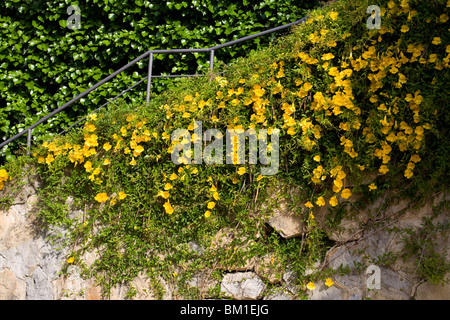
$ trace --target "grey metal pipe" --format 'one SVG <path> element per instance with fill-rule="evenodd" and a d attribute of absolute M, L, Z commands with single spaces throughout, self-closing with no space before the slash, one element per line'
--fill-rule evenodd
<path fill-rule="evenodd" d="M 27 154 L 29 157 L 31 150 L 31 143 L 32 129 L 30 129 L 28 130 L 27 141 Z"/>
<path fill-rule="evenodd" d="M 296 25 L 305 22 L 306 20 L 309 16 L 306 16 L 301 19 L 291 23 L 281 26 L 277 27 L 264 31 L 248 36 L 222 44 L 215 46 L 210 48 L 210 50 L 216 50 L 236 44 L 242 42 L 249 40 L 268 34 L 288 28 L 294 25 Z"/>
<path fill-rule="evenodd" d="M 210 70 L 213 71 L 214 65 L 214 50 L 210 50 Z"/>
<path fill-rule="evenodd" d="M 152 75 L 153 59 L 153 53 L 151 50 L 149 58 L 148 74 L 147 81 L 147 88 L 146 103 L 148 104 L 150 100 L 151 82 Z"/>

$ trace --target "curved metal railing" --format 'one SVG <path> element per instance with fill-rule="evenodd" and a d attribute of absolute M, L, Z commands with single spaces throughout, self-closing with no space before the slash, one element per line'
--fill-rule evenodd
<path fill-rule="evenodd" d="M 141 55 L 103 79 L 90 88 L 81 93 L 60 107 L 22 131 L 11 137 L 0 144 L 0 150 L 5 146 L 27 133 L 27 151 L 29 155 L 31 149 L 32 133 L 33 129 L 67 108 L 99 87 L 108 82 L 119 74 L 143 59 L 149 57 L 148 71 L 147 76 L 132 86 L 123 91 L 118 95 L 101 106 L 92 112 L 97 112 L 97 111 L 143 82 L 147 79 L 146 103 L 148 104 L 150 100 L 151 86 L 152 78 L 190 77 L 195 75 L 152 75 L 154 53 L 155 54 L 192 53 L 203 52 L 209 52 L 210 54 L 209 68 L 212 72 L 214 65 L 214 55 L 216 51 L 222 48 L 227 47 L 281 30 L 285 29 L 304 22 L 309 17 L 306 16 L 294 22 L 270 29 L 251 35 L 215 46 L 210 48 L 200 49 L 178 49 L 156 50 L 150 50 Z M 60 133 L 62 134 L 82 121 L 86 119 L 86 117 L 84 117 Z"/>

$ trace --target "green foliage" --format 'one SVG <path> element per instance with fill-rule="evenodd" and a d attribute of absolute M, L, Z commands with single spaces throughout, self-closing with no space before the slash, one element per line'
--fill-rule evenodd
<path fill-rule="evenodd" d="M 68 240 L 73 251 L 67 261 L 84 267 L 85 276 L 95 276 L 108 294 L 110 288 L 130 280 L 140 272 L 146 272 L 153 280 L 161 298 L 164 294 L 159 281 L 186 280 L 197 272 L 210 272 L 218 275 L 229 267 L 243 267 L 250 257 L 274 253 L 274 269 L 292 267 L 300 274 L 323 256 L 330 244 L 314 219 L 315 207 L 331 206 L 329 225 L 336 226 L 346 213 L 347 199 L 355 194 L 364 195 L 367 201 L 373 201 L 389 189 L 403 197 L 424 197 L 448 188 L 448 114 L 445 94 L 448 90 L 450 49 L 445 1 L 437 1 L 435 6 L 427 6 L 418 0 L 407 3 L 380 1 L 379 5 L 384 8 L 382 29 L 369 31 L 365 25 L 367 3 L 341 0 L 329 7 L 313 11 L 307 23 L 294 29 L 293 33 L 271 44 L 268 48 L 251 53 L 200 77 L 179 80 L 167 90 L 153 96 L 149 105 L 119 101 L 100 113 L 89 118 L 83 127 L 47 142 L 33 150 L 33 160 L 46 186 L 42 194 L 45 206 L 40 215 L 44 222 L 69 228 Z M 260 176 L 261 164 L 174 165 L 170 155 L 174 145 L 169 138 L 176 128 L 195 131 L 194 120 L 202 121 L 203 129 L 215 128 L 224 133 L 227 128 L 280 130 L 280 168 L 276 176 Z M 293 202 L 293 212 L 303 218 L 307 228 L 302 238 L 282 239 L 277 232 L 265 226 L 266 214 L 272 207 L 270 191 L 284 183 L 300 189 L 301 195 L 282 194 Z M 424 243 L 427 254 L 419 263 L 423 274 L 434 281 L 442 278 L 430 271 L 440 261 Z M 101 257 L 88 267 L 82 259 L 84 251 L 101 250 Z M 225 244 L 218 244 L 214 236 L 226 227 L 230 235 Z M 205 250 L 201 254 L 189 249 L 188 242 L 197 241 Z M 70 209 L 62 205 L 69 196 L 75 199 Z M 313 276 L 299 279 L 302 289 Z M 201 294 L 186 288 L 190 296 Z M 388 264 L 390 256 L 378 258 Z M 358 211 L 363 201 L 353 206 Z M 344 266 L 339 272 L 349 272 Z"/>
<path fill-rule="evenodd" d="M 430 218 L 425 218 L 421 228 L 416 230 L 410 229 L 404 230 L 404 236 L 403 240 L 405 245 L 405 249 L 401 256 L 404 260 L 413 256 L 416 260 L 417 266 L 415 272 L 424 279 L 435 285 L 448 283 L 450 279 L 446 276 L 450 270 L 450 263 L 446 262 L 448 253 L 437 250 L 438 244 L 436 239 L 439 234 L 443 237 L 448 233 L 450 226 L 448 222 L 432 224 L 434 218 L 448 211 L 449 205 L 449 201 L 442 201 L 438 206 L 433 208 L 433 216 Z"/>
<path fill-rule="evenodd" d="M 5 0 L 0 3 L 0 21 L 1 27 L 0 59 L 0 141 L 12 136 L 29 126 L 111 73 L 150 49 L 191 48 L 206 48 L 300 19 L 307 14 L 307 10 L 317 5 L 317 1 L 218 1 L 214 0 L 184 1 L 135 1 L 127 2 L 115 0 L 106 1 L 90 0 L 72 3 L 64 0 L 50 1 L 23 1 Z M 52 134 L 59 132 L 145 76 L 147 71 L 147 60 L 143 60 L 113 80 L 34 130 L 34 141 L 38 143 L 44 141 Z M 153 74 L 191 74 L 207 70 L 209 61 L 208 54 L 196 54 L 156 55 Z M 275 34 L 217 51 L 216 58 L 227 63 L 232 57 L 242 56 L 273 39 Z M 79 4 L 81 14 L 79 30 L 66 28 L 69 15 L 66 10 L 72 4 Z M 11 160 L 15 158 L 13 151 L 26 142 L 25 137 L 2 150 L 0 161 L 4 162 L 5 157 Z M 127 95 L 128 101 L 134 103 L 145 98 L 145 83 Z M 167 86 L 168 81 L 155 79 L 153 83 L 153 92 L 159 92 Z"/>

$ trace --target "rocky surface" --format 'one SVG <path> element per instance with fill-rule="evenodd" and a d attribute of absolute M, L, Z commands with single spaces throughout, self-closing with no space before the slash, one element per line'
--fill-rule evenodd
<path fill-rule="evenodd" d="M 218 266 L 225 273 L 221 280 L 212 279 L 208 270 L 194 275 L 188 282 L 188 286 L 198 289 L 201 298 L 214 298 L 214 289 L 219 289 L 222 296 L 240 300 L 245 299 L 286 300 L 299 298 L 305 294 L 312 300 L 391 299 L 450 299 L 450 285 L 433 285 L 419 276 L 415 257 L 403 258 L 397 257 L 405 247 L 405 229 L 416 232 L 423 227 L 424 218 L 432 219 L 434 224 L 449 225 L 449 214 L 446 210 L 437 216 L 433 216 L 433 206 L 445 199 L 450 200 L 449 194 L 440 194 L 437 198 L 414 209 L 405 201 L 396 202 L 381 210 L 381 200 L 374 203 L 354 217 L 344 217 L 337 227 L 327 229 L 325 222 L 326 208 L 320 208 L 315 214 L 318 223 L 325 228 L 330 239 L 335 240 L 335 246 L 327 253 L 324 261 L 318 261 L 305 271 L 303 275 L 312 275 L 326 269 L 339 270 L 332 277 L 334 283 L 329 287 L 317 282 L 314 290 L 306 290 L 306 284 L 298 281 L 299 275 L 291 269 L 279 270 L 274 262 L 277 257 L 272 253 L 243 262 L 241 266 Z M 103 299 L 101 288 L 91 279 L 83 279 L 77 266 L 67 264 L 67 253 L 60 242 L 54 242 L 48 237 L 64 230 L 44 230 L 34 216 L 39 208 L 38 181 L 30 179 L 16 196 L 8 209 L 0 210 L 0 300 L 67 299 L 85 299 L 94 300 Z M 176 280 L 156 279 L 163 290 L 161 294 L 150 291 L 151 281 L 146 274 L 141 273 L 131 283 L 136 292 L 135 299 L 179 299 Z M 285 237 L 297 236 L 303 232 L 303 224 L 291 223 L 294 215 L 289 213 L 292 202 L 292 198 L 281 200 L 281 205 L 268 215 L 267 224 L 274 226 L 276 220 L 280 227 L 276 229 Z M 213 248 L 232 245 L 237 236 L 232 229 L 226 228 L 218 232 L 212 244 Z M 434 250 L 449 262 L 448 231 L 436 235 Z M 126 299 L 128 286 L 123 285 L 112 289 L 110 299 Z M 192 241 L 187 247 L 201 255 L 205 249 Z M 89 266 L 97 256 L 95 252 L 85 253 L 84 260 Z M 238 239 L 243 247 L 248 246 L 248 239 Z M 66 274 L 60 274 L 62 266 L 68 266 Z M 374 269 L 378 270 L 379 276 L 375 278 Z M 378 281 L 379 287 L 369 288 Z M 68 199 L 67 206 L 71 206 L 73 200 Z M 81 212 L 72 211 L 70 215 L 77 215 Z"/>
<path fill-rule="evenodd" d="M 221 285 L 221 291 L 225 296 L 230 296 L 234 299 L 239 300 L 256 300 L 262 297 L 262 294 L 266 291 L 266 286 L 262 280 L 253 272 L 238 272 L 234 273 L 229 273 L 224 276 Z"/>

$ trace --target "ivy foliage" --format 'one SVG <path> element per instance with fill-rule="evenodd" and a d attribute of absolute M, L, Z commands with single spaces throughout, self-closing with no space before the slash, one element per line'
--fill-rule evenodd
<path fill-rule="evenodd" d="M 251 1 L 228 1 L 207 0 L 185 1 L 151 1 L 93 0 L 79 1 L 57 0 L 53 1 L 15 0 L 5 0 L 0 3 L 0 67 L 2 71 L 0 75 L 0 142 L 12 136 L 29 126 L 116 70 L 150 49 L 196 48 L 206 48 L 298 20 L 307 14 L 307 10 L 317 5 L 317 1 L 271 1 L 267 0 Z M 74 122 L 146 76 L 148 60 L 143 60 L 136 66 L 130 69 L 63 112 L 36 128 L 33 133 L 35 142 L 41 142 Z M 209 58 L 208 54 L 156 55 L 153 74 L 187 74 L 202 73 L 208 66 Z M 217 60 L 227 62 L 233 57 L 242 56 L 273 39 L 275 34 L 220 50 L 216 54 Z M 145 94 L 145 83 L 126 95 L 130 102 L 141 101 Z M 12 143 L 1 151 L 0 158 L 3 162 L 5 157 L 14 158 L 13 150 L 17 150 L 19 143 L 24 144 L 26 137 L 19 142 Z M 72 15 L 77 13 L 67 9 L 72 5 L 77 5 L 80 10 L 79 28 L 68 28 L 74 21 Z M 153 80 L 153 92 L 160 92 L 166 85 L 166 80 Z"/>

